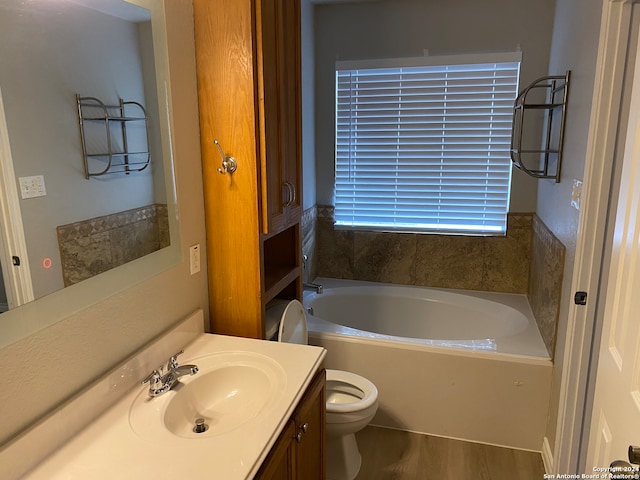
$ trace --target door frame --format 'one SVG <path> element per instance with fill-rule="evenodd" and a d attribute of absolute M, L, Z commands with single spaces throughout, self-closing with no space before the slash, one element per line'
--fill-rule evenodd
<path fill-rule="evenodd" d="M 0 91 L 0 260 L 9 309 L 15 308 L 34 299 L 34 295 L 23 225 L 19 198 L 10 146 L 8 129 L 1 88 Z M 13 265 L 13 256 L 19 257 L 20 265 Z"/>
<path fill-rule="evenodd" d="M 591 357 L 598 354 L 599 340 L 599 329 L 594 335 L 594 329 L 601 318 L 599 310 L 598 293 L 601 286 L 602 268 L 610 203 L 611 185 L 623 104 L 624 82 L 627 65 L 627 54 L 632 41 L 632 7 L 639 0 L 603 0 L 603 6 L 584 177 L 585 187 L 581 201 L 582 207 L 578 228 L 574 267 L 570 294 L 579 291 L 589 292 L 590 296 L 585 306 L 576 305 L 572 302 L 569 309 L 562 368 L 558 414 L 555 442 L 553 453 L 543 447 L 543 458 L 548 472 L 579 472 L 583 465 L 589 433 L 590 410 L 594 387 L 595 371 L 589 369 Z"/>

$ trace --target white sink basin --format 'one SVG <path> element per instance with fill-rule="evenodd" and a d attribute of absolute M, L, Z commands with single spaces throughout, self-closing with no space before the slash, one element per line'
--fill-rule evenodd
<path fill-rule="evenodd" d="M 196 375 L 182 377 L 172 390 L 160 396 L 153 398 L 149 397 L 146 389 L 137 396 L 130 410 L 130 424 L 136 433 L 146 439 L 155 440 L 164 439 L 168 436 L 184 439 L 203 439 L 224 434 L 239 428 L 274 405 L 283 391 L 286 382 L 284 370 L 277 362 L 266 356 L 249 352 L 222 352 L 188 360 L 183 362 L 197 365 L 200 371 Z M 202 427 L 196 429 L 196 421 L 205 422 Z"/>

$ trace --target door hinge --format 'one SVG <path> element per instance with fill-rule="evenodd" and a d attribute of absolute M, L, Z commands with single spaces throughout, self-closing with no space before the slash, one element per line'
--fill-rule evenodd
<path fill-rule="evenodd" d="M 579 291 L 575 293 L 574 298 L 574 303 L 577 305 L 586 305 L 587 301 L 587 292 L 581 291 Z"/>

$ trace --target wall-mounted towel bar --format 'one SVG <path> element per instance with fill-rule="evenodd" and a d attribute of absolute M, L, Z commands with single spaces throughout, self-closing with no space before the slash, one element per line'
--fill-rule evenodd
<path fill-rule="evenodd" d="M 519 94 L 514 103 L 514 110 L 511 143 L 511 158 L 515 166 L 534 178 L 555 179 L 556 183 L 560 182 L 566 110 L 569 88 L 570 70 L 563 75 L 545 76 L 534 81 Z M 543 136 L 542 140 L 535 135 L 529 135 L 528 128 L 539 129 Z M 522 144 L 539 140 L 538 144 L 531 147 Z M 535 116 L 534 112 L 543 113 Z M 525 129 L 525 117 L 527 120 Z"/>

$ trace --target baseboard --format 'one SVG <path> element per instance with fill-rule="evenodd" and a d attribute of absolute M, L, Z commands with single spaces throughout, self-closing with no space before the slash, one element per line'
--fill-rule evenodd
<path fill-rule="evenodd" d="M 554 463 L 553 458 L 553 454 L 547 437 L 545 436 L 543 440 L 542 451 L 542 458 L 546 474 L 553 471 L 553 467 Z"/>
<path fill-rule="evenodd" d="M 463 442 L 472 443 L 514 450 L 537 453 L 542 453 L 538 450 L 535 450 L 494 443 L 483 442 L 471 439 L 429 433 L 425 432 L 390 426 L 378 424 L 372 422 L 367 426 L 391 430 L 395 430 L 414 434 L 447 439 Z"/>

